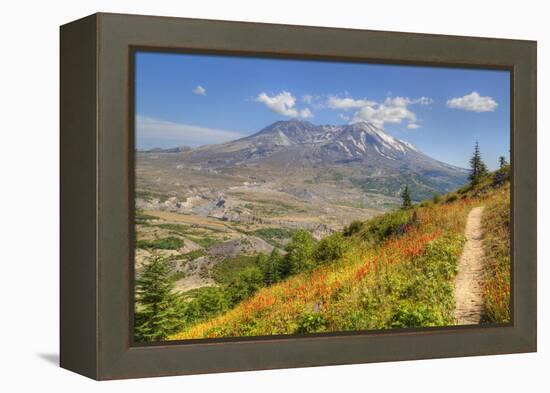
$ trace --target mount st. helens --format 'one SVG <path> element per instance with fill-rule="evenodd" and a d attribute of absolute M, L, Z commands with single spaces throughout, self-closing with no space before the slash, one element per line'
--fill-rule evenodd
<path fill-rule="evenodd" d="M 190 161 L 206 163 L 212 166 L 224 165 L 249 165 L 270 166 L 282 169 L 288 169 L 296 166 L 321 167 L 359 166 L 366 177 L 382 177 L 396 171 L 416 173 L 440 185 L 439 191 L 446 191 L 445 184 L 452 188 L 464 183 L 465 171 L 461 169 L 435 160 L 420 152 L 412 145 L 389 135 L 379 128 L 370 123 L 363 122 L 340 126 L 332 125 L 316 126 L 306 121 L 292 120 L 277 122 L 248 137 L 218 145 L 208 145 L 188 151 Z"/>
<path fill-rule="evenodd" d="M 412 145 L 389 135 L 373 124 L 364 122 L 347 125 L 325 125 L 317 126 L 307 121 L 291 120 L 277 122 L 248 137 L 221 144 L 204 146 L 193 149 L 188 148 L 154 149 L 141 155 L 144 160 L 154 153 L 154 162 L 161 166 L 175 164 L 177 169 L 191 168 L 196 172 L 203 172 L 247 178 L 244 182 L 258 184 L 257 180 L 276 185 L 274 189 L 307 199 L 319 198 L 334 201 L 334 197 L 315 193 L 316 185 L 336 181 L 346 188 L 359 188 L 363 194 L 376 194 L 393 198 L 398 197 L 404 186 L 408 185 L 414 199 L 420 200 L 431 197 L 435 192 L 443 193 L 452 191 L 466 182 L 467 170 L 438 161 L 421 152 Z M 278 182 L 281 178 L 299 187 L 294 189 Z M 369 198 L 358 198 L 360 202 L 369 206 Z M 177 156 L 166 156 L 165 153 L 177 153 Z M 372 207 L 377 207 L 375 202 Z"/>
<path fill-rule="evenodd" d="M 341 229 L 354 220 L 365 220 L 399 206 L 402 189 L 407 184 L 414 200 L 431 198 L 435 192 L 443 193 L 454 190 L 466 182 L 467 171 L 438 161 L 422 153 L 411 144 L 393 137 L 369 123 L 317 126 L 305 121 L 292 120 L 277 122 L 248 137 L 226 143 L 195 148 L 181 147 L 136 152 L 136 194 L 138 250 L 136 254 L 137 271 L 154 250 L 174 260 L 174 266 L 181 276 L 178 287 L 183 291 L 213 283 L 212 272 L 221 259 L 210 250 L 217 245 L 227 244 L 228 255 L 252 255 L 257 252 L 265 252 L 266 243 L 281 250 L 296 230 L 305 229 L 318 239 Z"/>

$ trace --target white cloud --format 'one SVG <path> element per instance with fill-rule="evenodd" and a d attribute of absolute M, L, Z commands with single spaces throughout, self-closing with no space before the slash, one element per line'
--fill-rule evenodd
<path fill-rule="evenodd" d="M 313 117 L 313 114 L 309 108 L 306 108 L 299 111 L 299 117 L 305 118 L 309 118 Z"/>
<path fill-rule="evenodd" d="M 413 102 L 409 98 L 399 97 L 394 97 L 392 98 L 387 98 L 384 103 L 367 105 L 362 107 L 353 115 L 352 122 L 368 121 L 376 125 L 376 126 L 383 127 L 385 123 L 400 123 L 406 119 L 409 123 L 416 123 L 416 115 L 407 107 Z"/>
<path fill-rule="evenodd" d="M 432 99 L 428 97 L 423 96 L 417 99 L 412 103 L 418 103 L 422 105 L 429 105 L 433 103 L 433 99 Z"/>
<path fill-rule="evenodd" d="M 150 147 L 170 147 L 184 145 L 193 147 L 208 144 L 221 143 L 241 138 L 246 136 L 239 132 L 226 130 L 209 128 L 186 124 L 178 123 L 136 115 L 136 139 L 140 148 L 140 142 L 146 143 Z"/>
<path fill-rule="evenodd" d="M 384 102 L 385 106 L 405 107 L 414 102 L 410 98 L 397 96 L 395 97 L 388 97 Z"/>
<path fill-rule="evenodd" d="M 350 117 L 349 116 L 342 113 L 338 114 L 338 117 L 343 120 L 345 121 L 349 121 L 350 119 Z"/>
<path fill-rule="evenodd" d="M 307 94 L 302 96 L 302 101 L 307 104 L 311 104 L 314 98 L 312 95 Z"/>
<path fill-rule="evenodd" d="M 405 97 L 395 96 L 397 97 L 388 97 L 385 101 L 386 105 L 391 105 L 405 107 L 409 105 L 419 104 L 422 105 L 429 105 L 433 103 L 433 99 L 423 96 L 416 99 L 412 99 Z"/>
<path fill-rule="evenodd" d="M 206 89 L 200 85 L 198 85 L 191 91 L 195 94 L 198 95 L 202 95 L 202 96 L 206 95 Z"/>
<path fill-rule="evenodd" d="M 316 95 L 306 94 L 301 97 L 301 101 L 309 107 L 309 108 L 317 110 L 324 109 L 326 106 L 324 97 L 320 95 Z"/>
<path fill-rule="evenodd" d="M 314 116 L 308 107 L 300 110 L 295 107 L 296 101 L 295 97 L 290 92 L 282 91 L 281 93 L 271 96 L 264 92 L 260 93 L 255 99 L 255 101 L 265 104 L 269 109 L 276 113 L 289 117 L 295 117 L 308 118 Z"/>
<path fill-rule="evenodd" d="M 450 99 L 446 103 L 449 108 L 460 109 L 469 111 L 480 112 L 492 112 L 497 108 L 498 104 L 494 99 L 488 96 L 480 96 L 475 90 L 469 94 L 462 97 L 458 97 Z"/>
<path fill-rule="evenodd" d="M 429 105 L 434 101 L 427 97 L 422 97 L 415 99 L 399 96 L 386 98 L 384 102 L 380 103 L 366 99 L 355 99 L 351 97 L 340 97 L 332 95 L 328 97 L 326 104 L 328 108 L 345 111 L 356 110 L 351 117 L 342 113 L 338 116 L 344 120 L 354 122 L 369 122 L 379 127 L 383 127 L 385 123 L 400 123 L 404 121 L 408 122 L 407 128 L 412 129 L 418 128 L 417 119 L 416 114 L 409 109 L 409 106 L 417 104 L 424 105 Z"/>
<path fill-rule="evenodd" d="M 362 99 L 355 99 L 348 97 L 341 98 L 337 96 L 332 95 L 328 97 L 327 106 L 332 109 L 340 109 L 345 110 L 361 108 L 362 107 L 375 105 L 376 103 L 368 100 Z"/>

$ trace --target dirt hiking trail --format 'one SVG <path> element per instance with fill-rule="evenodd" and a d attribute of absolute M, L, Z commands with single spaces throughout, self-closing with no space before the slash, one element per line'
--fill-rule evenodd
<path fill-rule="evenodd" d="M 483 297 L 484 254 L 482 239 L 483 232 L 481 222 L 484 206 L 472 208 L 468 216 L 465 231 L 466 242 L 458 264 L 458 273 L 455 279 L 455 299 L 456 303 L 455 314 L 456 324 L 461 325 L 480 324 L 484 312 Z"/>

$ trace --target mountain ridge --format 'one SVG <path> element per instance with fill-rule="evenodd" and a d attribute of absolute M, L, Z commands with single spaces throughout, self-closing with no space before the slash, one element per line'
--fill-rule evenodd
<path fill-rule="evenodd" d="M 436 192 L 448 192 L 461 186 L 466 181 L 468 170 L 439 161 L 425 154 L 413 145 L 390 135 L 371 123 L 363 122 L 341 125 L 315 125 L 307 121 L 294 119 L 274 122 L 254 134 L 235 140 L 219 144 L 204 145 L 191 149 L 173 149 L 162 151 L 178 153 L 183 162 L 201 167 L 216 168 L 234 168 L 245 167 L 266 168 L 276 172 L 294 174 L 303 169 L 308 168 L 343 171 L 354 180 L 355 184 L 370 192 L 381 190 L 384 194 L 397 196 L 403 185 L 409 183 L 420 199 Z"/>

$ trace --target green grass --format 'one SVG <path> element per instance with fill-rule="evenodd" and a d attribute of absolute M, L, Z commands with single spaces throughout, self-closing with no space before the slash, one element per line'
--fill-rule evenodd
<path fill-rule="evenodd" d="M 412 210 L 408 210 L 398 209 L 398 210 L 376 217 L 366 222 L 361 229 L 360 234 L 363 240 L 376 242 L 380 242 L 393 235 L 399 235 L 405 232 L 407 225 L 413 225 Z"/>
<path fill-rule="evenodd" d="M 135 194 L 135 198 L 138 199 L 142 199 L 148 202 L 154 201 L 152 200 L 154 199 L 159 199 L 159 202 L 165 202 L 169 197 L 165 195 L 152 192 L 151 191 L 137 190 Z"/>
<path fill-rule="evenodd" d="M 134 219 L 136 224 L 143 225 L 148 225 L 150 221 L 158 219 L 157 217 L 150 215 L 145 214 L 141 211 L 137 209 L 135 215 Z"/>
<path fill-rule="evenodd" d="M 216 233 L 224 233 L 225 231 L 220 229 L 208 227 L 204 227 L 198 228 L 187 225 L 179 224 L 166 223 L 162 224 L 159 224 L 158 227 L 176 232 L 185 235 L 189 234 L 194 235 L 200 235 L 208 231 Z"/>
<path fill-rule="evenodd" d="M 205 251 L 202 249 L 198 249 L 189 252 L 179 257 L 179 258 L 189 261 L 196 259 L 205 255 L 206 255 Z"/>
<path fill-rule="evenodd" d="M 223 284 L 227 283 L 233 280 L 238 274 L 244 270 L 249 267 L 253 267 L 257 266 L 257 256 L 248 256 L 242 255 L 236 257 L 228 258 L 217 264 L 213 269 L 212 276 L 217 283 Z"/>
<path fill-rule="evenodd" d="M 419 257 L 411 260 L 407 263 L 395 267 L 395 271 L 389 273 L 377 289 L 378 294 L 374 295 L 369 291 L 366 295 L 372 297 L 362 300 L 392 304 L 389 318 L 379 327 L 412 327 L 454 325 L 454 294 L 453 279 L 457 271 L 458 257 L 462 248 L 464 240 L 461 235 L 450 235 L 439 239 L 428 245 L 425 252 Z"/>
<path fill-rule="evenodd" d="M 427 177 L 418 178 L 420 177 L 413 173 L 407 173 L 401 176 L 387 177 L 371 177 L 360 180 L 353 180 L 357 184 L 366 192 L 380 193 L 380 194 L 396 196 L 400 194 L 404 184 L 407 184 L 412 198 L 415 201 L 431 198 L 434 192 L 443 187 L 443 185 L 434 180 Z M 450 183 L 446 186 L 452 186 Z"/>
<path fill-rule="evenodd" d="M 339 201 L 335 203 L 335 204 L 339 206 L 356 208 L 361 209 L 373 209 L 375 208 L 372 204 L 360 201 L 348 201 L 342 200 L 344 201 Z"/>
<path fill-rule="evenodd" d="M 502 323 L 510 322 L 510 245 L 510 194 L 509 187 L 503 187 L 490 201 L 487 205 L 482 219 L 482 223 L 484 230 L 484 237 L 483 241 L 484 245 L 486 262 L 485 267 L 485 285 L 484 292 L 485 306 L 489 322 Z"/>
<path fill-rule="evenodd" d="M 175 282 L 186 277 L 186 276 L 185 272 L 180 271 L 176 271 L 178 272 L 173 273 L 170 277 L 171 280 Z"/>
<path fill-rule="evenodd" d="M 270 244 L 276 247 L 280 247 L 283 241 L 292 237 L 296 231 L 295 229 L 281 228 L 262 228 L 254 231 L 249 234 L 260 238 L 264 240 Z"/>
<path fill-rule="evenodd" d="M 184 245 L 184 240 L 180 238 L 172 237 L 165 237 L 167 238 L 162 238 L 150 240 L 141 239 L 136 242 L 136 248 L 147 249 L 155 249 L 174 250 L 181 249 Z"/>
<path fill-rule="evenodd" d="M 449 203 L 454 202 L 458 199 L 458 195 L 455 193 L 450 193 L 452 194 L 448 194 L 445 200 L 445 203 Z"/>
<path fill-rule="evenodd" d="M 201 237 L 191 236 L 187 236 L 187 238 L 202 247 L 205 248 L 211 247 L 211 246 L 222 243 L 222 241 L 218 239 L 206 236 Z"/>
<path fill-rule="evenodd" d="M 170 231 L 176 235 L 180 235 L 184 236 L 195 243 L 204 248 L 207 248 L 213 245 L 218 244 L 222 242 L 222 240 L 209 236 L 209 232 L 224 233 L 225 231 L 217 229 L 205 228 L 194 228 L 187 225 L 166 223 L 157 225 L 160 228 L 165 229 Z"/>
<path fill-rule="evenodd" d="M 290 213 L 302 213 L 308 211 L 303 208 L 299 206 L 289 203 L 281 201 L 261 198 L 258 198 L 244 205 L 247 209 L 253 210 L 255 214 L 259 215 L 268 216 L 273 216 L 282 215 Z M 231 194 L 241 198 L 246 198 L 250 196 L 242 192 L 235 192 Z"/>

